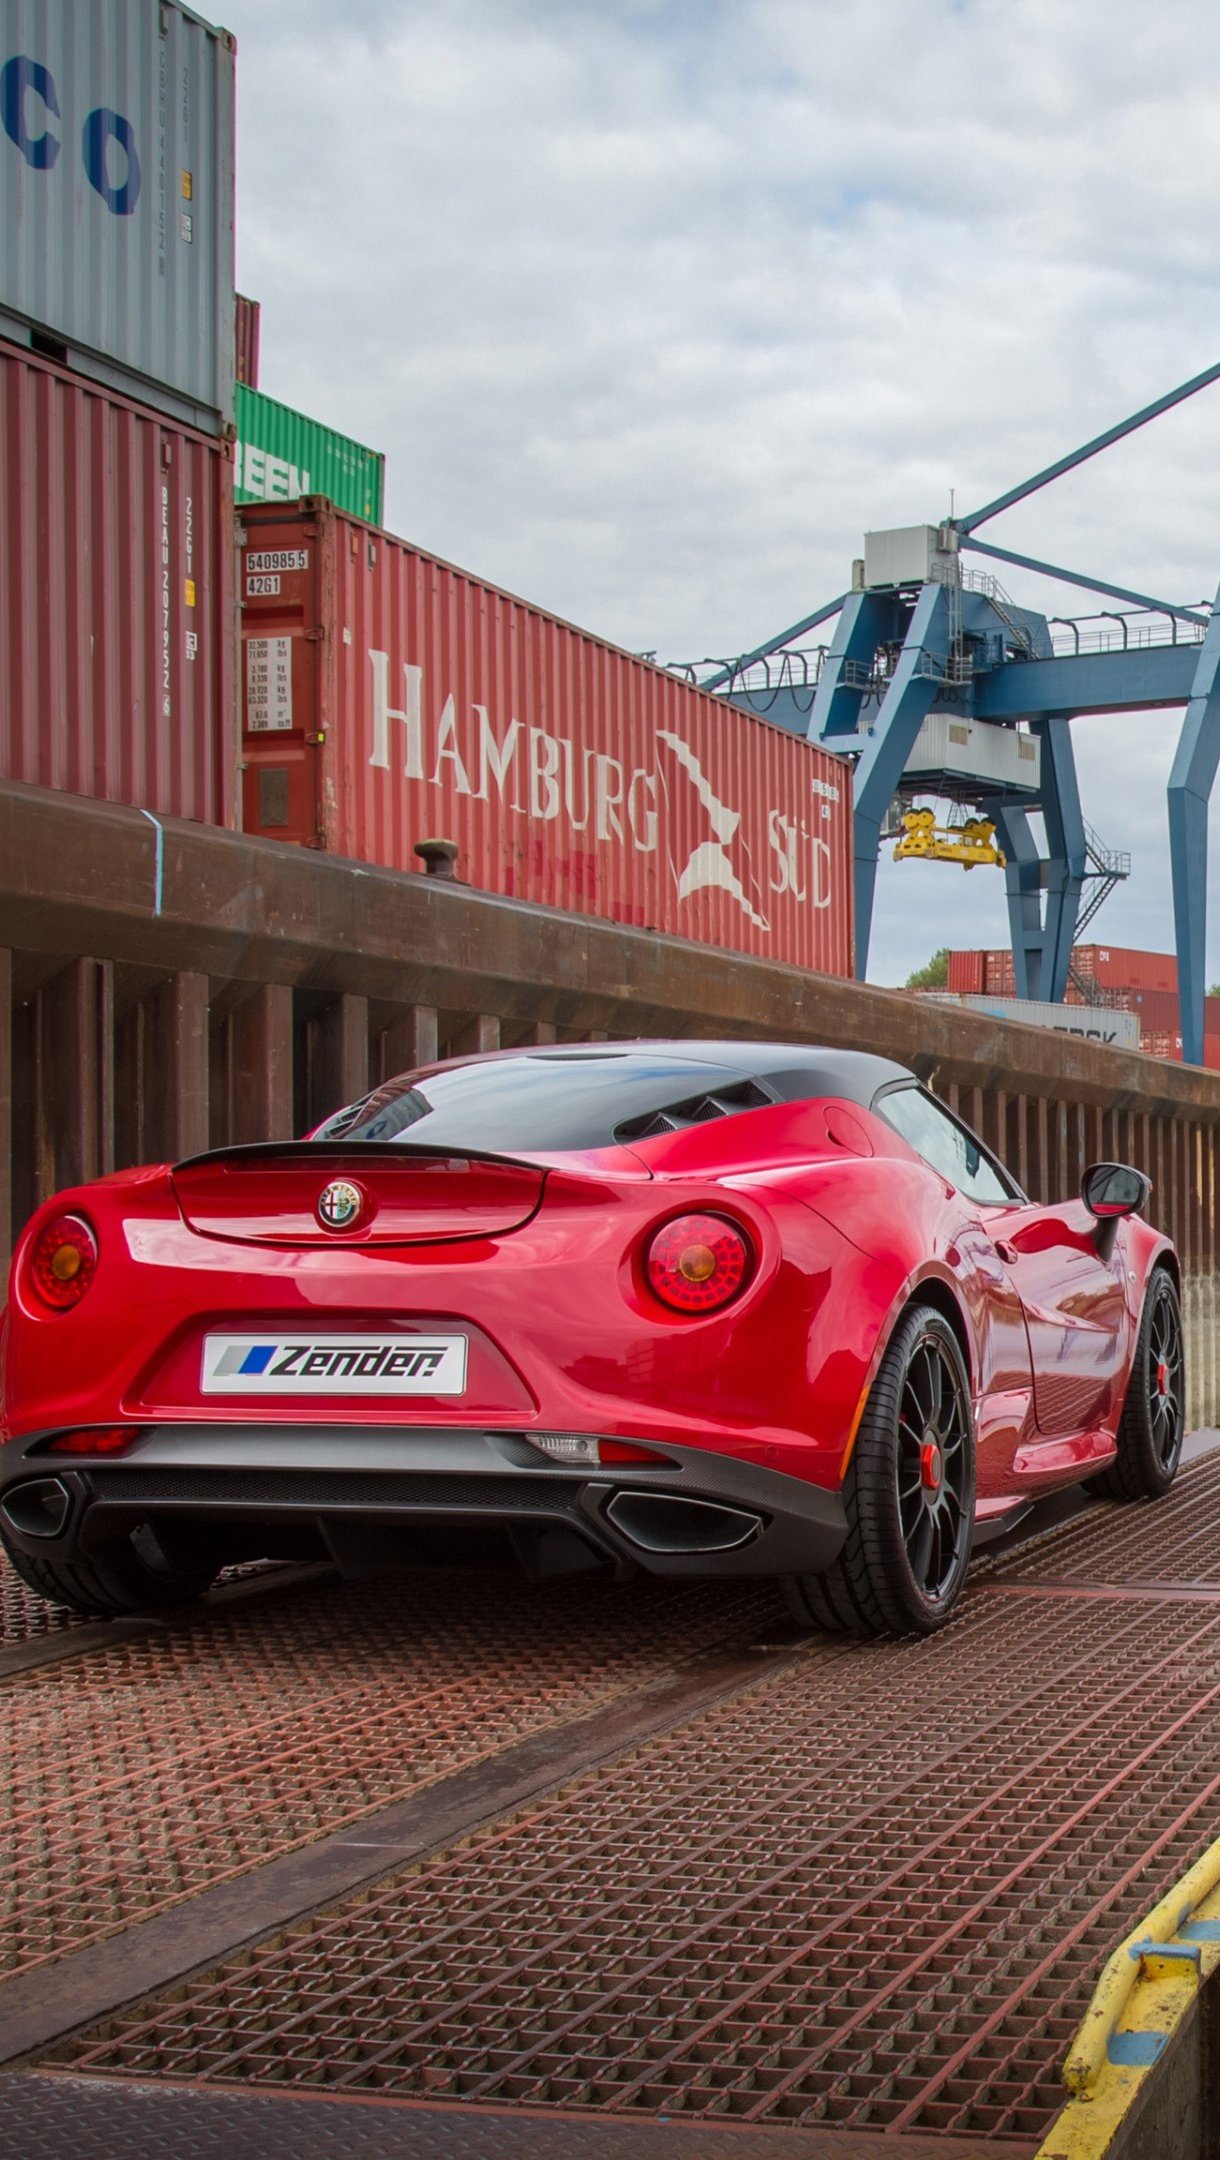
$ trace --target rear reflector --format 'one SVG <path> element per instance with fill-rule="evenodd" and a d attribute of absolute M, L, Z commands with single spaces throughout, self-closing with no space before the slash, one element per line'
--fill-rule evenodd
<path fill-rule="evenodd" d="M 106 1426 L 93 1428 L 84 1428 L 59 1435 L 48 1444 L 47 1452 L 63 1455 L 92 1456 L 114 1456 L 126 1452 L 140 1435 L 142 1428 L 135 1426 Z"/>
<path fill-rule="evenodd" d="M 600 1439 L 595 1436 L 572 1433 L 549 1433 L 531 1432 L 528 1437 L 532 1444 L 554 1460 L 593 1467 L 614 1464 L 659 1465 L 667 1459 L 655 1451 L 612 1439 Z"/>

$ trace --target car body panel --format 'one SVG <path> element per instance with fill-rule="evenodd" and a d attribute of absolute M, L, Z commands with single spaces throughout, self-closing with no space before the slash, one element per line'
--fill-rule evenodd
<path fill-rule="evenodd" d="M 120 1461 L 73 1456 L 80 1519 L 100 1525 L 156 1471 L 149 1507 L 241 1512 L 243 1463 L 271 1521 L 292 1510 L 281 1481 L 301 1472 L 300 1509 L 328 1520 L 349 1507 L 319 1468 L 328 1461 L 405 1507 L 494 1515 L 561 1516 L 602 1557 L 670 1570 L 773 1571 L 800 1546 L 828 1555 L 845 1533 L 841 1496 L 861 1413 L 893 1329 L 913 1298 L 935 1303 L 957 1330 L 969 1371 L 976 1439 L 979 1521 L 996 1520 L 1111 1459 L 1149 1269 L 1173 1251 L 1146 1223 L 1123 1222 L 1106 1261 L 1082 1203 L 978 1205 L 913 1149 L 883 1115 L 884 1091 L 913 1081 L 885 1060 L 744 1044 L 667 1046 L 666 1085 L 693 1089 L 676 1129 L 654 1129 L 634 1059 L 650 1045 L 605 1051 L 635 1073 L 628 1130 L 605 1131 L 595 1145 L 499 1151 L 398 1137 L 370 1143 L 327 1128 L 303 1143 L 241 1149 L 121 1174 L 58 1196 L 36 1214 L 18 1243 L 0 1352 L 0 1504 L 66 1433 L 127 1423 L 138 1429 Z M 201 1381 L 206 1336 L 276 1341 L 411 1342 L 447 1333 L 467 1340 L 463 1393 L 339 1396 L 327 1388 L 206 1392 Z M 744 1238 L 751 1269 L 738 1295 L 717 1312 L 675 1312 L 657 1298 L 644 1265 L 651 1238 L 669 1220 L 694 1213 L 729 1219 Z M 732 1551 L 651 1550 L 626 1533 L 635 1486 L 688 1506 L 751 1513 L 755 1528 Z M 44 1310 L 30 1279 L 29 1256 L 44 1226 L 65 1211 L 84 1214 L 98 1237 L 97 1277 L 72 1311 Z M 656 1462 L 558 1477 L 535 1436 L 570 1435 L 661 1450 Z M 359 1188 L 359 1215 L 337 1231 L 319 1213 L 320 1194 L 336 1179 Z M 802 1061 L 816 1058 L 818 1094 L 801 1097 Z M 765 1094 L 748 1077 L 766 1047 Z M 563 1052 L 501 1053 L 553 1065 Z"/>

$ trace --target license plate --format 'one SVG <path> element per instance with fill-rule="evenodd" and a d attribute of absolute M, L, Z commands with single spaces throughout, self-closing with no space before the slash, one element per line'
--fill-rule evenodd
<path fill-rule="evenodd" d="M 308 1336 L 262 1334 L 207 1336 L 203 1349 L 201 1388 L 205 1394 L 370 1396 L 461 1395 L 466 1384 L 467 1338 L 461 1335 L 362 1337 L 332 1333 Z"/>

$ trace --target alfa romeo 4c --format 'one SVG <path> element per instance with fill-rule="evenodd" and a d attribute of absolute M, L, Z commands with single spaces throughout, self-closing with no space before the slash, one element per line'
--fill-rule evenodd
<path fill-rule="evenodd" d="M 870 1055 L 780 1044 L 659 1042 L 519 1050 L 441 1064 L 391 1080 L 296 1143 L 240 1147 L 118 1175 L 58 1196 L 30 1220 L 15 1254 L 2 1348 L 0 1535 L 15 1567 L 48 1600 L 111 1615 L 190 1600 L 228 1563 L 257 1556 L 330 1556 L 346 1569 L 422 1564 L 509 1548 L 536 1575 L 600 1566 L 672 1576 L 779 1576 L 806 1620 L 855 1633 L 933 1631 L 959 1599 L 973 1543 L 1014 1522 L 1036 1497 L 1081 1479 L 1119 1500 L 1161 1495 L 1174 1479 L 1184 1432 L 1178 1265 L 1171 1245 L 1139 1218 L 1150 1188 L 1137 1170 L 1103 1162 L 1086 1173 L 1081 1197 L 1035 1207 L 983 1143 L 900 1066 Z"/>

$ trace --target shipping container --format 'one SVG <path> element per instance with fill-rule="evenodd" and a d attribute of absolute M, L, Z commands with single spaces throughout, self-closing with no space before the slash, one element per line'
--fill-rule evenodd
<path fill-rule="evenodd" d="M 7 335 L 34 339 L 38 349 L 206 431 L 218 430 L 231 418 L 234 363 L 234 41 L 175 0 L 0 0 L 0 319 Z"/>
<path fill-rule="evenodd" d="M 1075 946 L 1071 963 L 1077 982 L 1068 984 L 1068 999 L 1082 999 L 1085 990 L 1100 1002 L 1136 1005 L 1150 996 L 1171 994 L 1176 1001 L 1177 983 L 1176 959 L 1173 954 L 1091 944 Z M 975 989 L 1002 996 L 1015 995 L 1015 979 L 1011 949 L 1006 947 L 953 952 L 950 956 L 950 988 Z M 981 971 L 982 983 L 966 982 L 965 976 Z"/>
<path fill-rule="evenodd" d="M 247 829 L 403 870 L 419 870 L 416 843 L 442 837 L 459 846 L 458 876 L 497 893 L 846 977 L 851 971 L 850 771 L 842 761 L 771 724 L 751 717 L 652 665 L 314 499 L 292 511 L 257 505 L 241 513 L 243 605 L 244 821 Z"/>
<path fill-rule="evenodd" d="M 1124 1009 L 1104 1009 L 983 994 L 927 993 L 943 1000 L 947 997 L 966 1008 L 989 1014 L 998 1019 L 1016 1021 L 1126 1050 L 1137 1050 L 1140 1046 L 1140 1026 L 1136 1015 Z"/>
<path fill-rule="evenodd" d="M 193 431 L 0 340 L 0 776 L 211 823 L 233 823 L 236 768 L 235 689 L 236 623 L 230 450 L 218 438 Z"/>
<path fill-rule="evenodd" d="M 949 952 L 948 962 L 947 988 L 953 994 L 979 994 L 984 990 L 986 953 L 976 950 L 958 950 Z"/>
<path fill-rule="evenodd" d="M 1151 990 L 1129 987 L 1122 994 L 1124 1000 L 1138 1016 L 1144 1033 L 1169 1031 L 1176 1032 L 1180 1029 L 1180 1010 L 1177 990 Z"/>
<path fill-rule="evenodd" d="M 1073 961 L 1083 975 L 1093 977 L 1100 986 L 1126 989 L 1173 991 L 1177 989 L 1176 957 L 1172 953 L 1144 951 L 1096 944 L 1076 947 Z"/>
<path fill-rule="evenodd" d="M 382 516 L 384 456 L 239 382 L 235 394 L 235 415 L 238 438 L 235 463 L 235 496 L 239 505 L 257 501 L 285 502 L 319 494 L 368 523 L 378 524 Z"/>
<path fill-rule="evenodd" d="M 235 297 L 236 316 L 235 361 L 236 383 L 245 385 L 253 389 L 258 389 L 261 316 L 260 304 L 238 293 Z"/>

